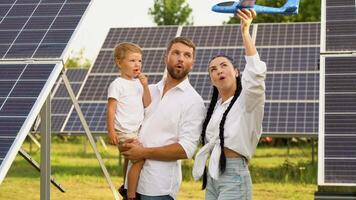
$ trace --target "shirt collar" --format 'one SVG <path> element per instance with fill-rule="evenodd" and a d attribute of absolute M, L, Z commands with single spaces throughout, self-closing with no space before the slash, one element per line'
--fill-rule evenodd
<path fill-rule="evenodd" d="M 185 91 L 185 90 L 189 85 L 190 87 L 190 83 L 188 77 L 185 78 L 185 79 L 176 86 L 173 88 L 171 89 L 177 88 L 183 91 Z M 166 78 L 165 76 L 162 80 L 157 83 L 158 90 L 159 89 L 162 93 L 164 86 L 164 84 L 166 80 Z"/>
<path fill-rule="evenodd" d="M 233 98 L 233 96 L 231 96 L 231 97 L 226 100 L 226 101 L 222 103 L 222 99 L 220 98 L 217 103 L 218 103 L 218 105 L 224 106 L 225 105 L 229 105 L 229 104 Z"/>

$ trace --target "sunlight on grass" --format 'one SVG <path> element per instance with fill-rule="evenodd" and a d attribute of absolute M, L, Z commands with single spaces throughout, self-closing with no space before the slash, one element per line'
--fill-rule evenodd
<path fill-rule="evenodd" d="M 301 146 L 293 146 L 288 151 L 286 147 L 270 147 L 263 145 L 257 148 L 256 153 L 250 164 L 251 172 L 254 184 L 253 187 L 254 200 L 263 200 L 267 199 L 280 200 L 305 200 L 313 199 L 313 194 L 316 189 L 316 162 L 311 164 L 311 150 L 310 145 L 306 144 Z M 52 186 L 51 189 L 51 199 L 94 199 L 114 199 L 94 154 L 88 142 L 84 151 L 84 137 L 67 142 L 61 141 L 57 138 L 53 139 L 51 150 L 51 156 L 52 174 L 55 179 L 59 183 L 66 189 L 66 193 L 62 193 Z M 18 155 L 11 167 L 4 181 L 0 186 L 0 199 L 23 200 L 38 200 L 40 197 L 40 174 L 20 156 Z M 178 194 L 178 199 L 184 199 L 194 200 L 203 199 L 204 193 L 201 189 L 201 182 L 192 181 L 191 173 L 192 161 L 183 161 L 183 173 L 184 181 Z M 111 146 L 106 151 L 98 142 L 98 147 L 107 168 L 116 187 L 122 184 L 122 171 L 118 161 L 118 153 L 116 148 Z M 35 160 L 39 161 L 40 153 L 39 149 L 33 145 L 31 153 L 29 142 L 25 142 L 23 147 Z"/>

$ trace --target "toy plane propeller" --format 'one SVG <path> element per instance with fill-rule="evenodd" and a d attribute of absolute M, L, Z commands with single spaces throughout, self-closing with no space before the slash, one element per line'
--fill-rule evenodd
<path fill-rule="evenodd" d="M 213 6 L 212 9 L 214 12 L 225 13 L 236 13 L 237 9 L 249 8 L 253 8 L 257 13 L 274 14 L 282 14 L 287 15 L 298 14 L 298 12 L 300 0 L 287 0 L 287 1 L 283 6 L 278 8 L 258 5 L 255 4 L 255 0 L 238 0 L 236 1 L 229 1 L 220 3 Z"/>

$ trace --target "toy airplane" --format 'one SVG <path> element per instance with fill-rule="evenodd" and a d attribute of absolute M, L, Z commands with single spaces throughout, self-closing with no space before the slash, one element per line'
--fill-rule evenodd
<path fill-rule="evenodd" d="M 287 0 L 287 2 L 281 7 L 280 8 L 272 7 L 257 5 L 255 4 L 255 0 L 239 0 L 235 1 L 232 1 L 224 2 L 214 5 L 212 9 L 214 12 L 225 13 L 236 13 L 237 9 L 249 8 L 253 8 L 257 13 L 274 14 L 282 14 L 287 15 L 298 14 L 298 11 L 300 0 Z"/>

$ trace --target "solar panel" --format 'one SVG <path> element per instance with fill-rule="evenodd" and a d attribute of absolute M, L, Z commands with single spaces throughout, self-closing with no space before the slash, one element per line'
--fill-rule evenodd
<path fill-rule="evenodd" d="M 186 37 L 191 38 L 198 47 L 227 47 L 225 46 L 234 47 L 239 47 L 243 46 L 242 39 L 240 32 L 240 25 L 226 25 L 224 26 L 191 26 L 183 27 L 181 35 Z"/>
<path fill-rule="evenodd" d="M 67 44 L 70 40 L 77 26 L 90 2 L 89 0 L 2 0 L 0 4 L 0 104 L 0 183 L 1 183 L 36 118 L 56 81 L 63 67 L 59 60 L 65 58 Z M 37 58 L 32 64 L 28 64 L 23 61 L 31 58 Z"/>
<path fill-rule="evenodd" d="M 320 161 L 323 165 L 322 169 L 320 169 L 318 184 L 324 185 L 327 184 L 347 184 L 356 185 L 356 180 L 354 174 L 356 174 L 356 168 L 354 167 L 356 162 L 356 109 L 356 82 L 354 81 L 356 78 L 356 72 L 355 68 L 356 58 L 355 56 L 342 56 L 327 56 L 324 58 L 325 70 L 324 78 L 325 90 L 321 91 L 324 97 L 324 115 L 321 121 L 323 127 L 320 138 L 320 142 L 324 148 L 320 150 L 324 156 L 323 156 Z"/>
<path fill-rule="evenodd" d="M 274 24 L 269 24 L 259 25 L 258 27 L 256 39 L 256 46 L 291 46 L 295 45 L 295 46 L 299 45 L 304 46 L 313 45 L 318 47 L 320 43 L 320 23 L 287 23 L 285 24 L 277 23 Z"/>
<path fill-rule="evenodd" d="M 55 70 L 57 65 L 53 64 L 0 64 L 0 73 L 8 70 L 9 76 L 1 75 L 0 80 L 1 85 L 5 85 L 5 87 L 1 87 L 0 97 L 2 100 L 0 107 L 0 137 L 4 143 L 6 140 L 6 145 L 1 148 L 0 167 L 1 176 L 0 179 L 1 182 L 17 152 L 21 145 L 27 134 L 26 129 L 29 130 L 34 120 L 32 122 L 28 119 L 30 115 L 32 115 L 37 112 L 38 115 L 41 101 L 43 105 L 44 99 L 41 97 L 49 94 L 47 79 L 58 71 Z M 21 135 L 21 131 L 26 133 Z"/>
<path fill-rule="evenodd" d="M 39 1 L 2 1 L 0 9 L 0 59 L 6 59 L 43 58 L 60 58 L 66 46 L 74 31 L 90 1 L 65 1 L 61 0 L 55 1 Z"/>
<path fill-rule="evenodd" d="M 356 2 L 352 0 L 344 1 L 330 0 L 326 0 L 325 17 L 326 15 L 325 22 L 325 27 L 322 28 L 325 32 L 325 51 L 356 51 L 356 32 L 355 28 L 356 24 L 356 14 L 355 10 L 356 6 Z"/>
<path fill-rule="evenodd" d="M 137 44 L 143 48 L 165 48 L 169 40 L 177 35 L 178 27 L 176 26 L 168 26 L 164 27 L 155 27 L 133 28 L 111 28 L 106 38 L 102 47 L 104 49 L 113 49 L 118 43 L 123 42 L 132 42 Z"/>
<path fill-rule="evenodd" d="M 317 134 L 318 120 L 319 61 L 320 23 L 298 23 L 294 24 L 259 24 L 249 31 L 257 32 L 256 42 L 260 56 L 267 63 L 268 69 L 266 84 L 267 103 L 263 127 L 266 134 L 297 134 L 302 135 Z M 163 57 L 166 45 L 170 39 L 177 35 L 189 37 L 197 44 L 197 55 L 195 64 L 189 78 L 191 83 L 207 103 L 212 93 L 212 89 L 207 70 L 208 61 L 215 55 L 224 54 L 234 58 L 234 64 L 243 71 L 245 63 L 241 37 L 239 31 L 239 25 L 227 25 L 223 26 L 183 26 L 180 31 L 175 27 L 135 28 L 112 28 L 109 33 L 85 83 L 80 95 L 79 101 L 83 109 L 87 109 L 85 116 L 88 121 L 92 121 L 90 125 L 91 129 L 101 133 L 106 133 L 105 116 L 107 89 L 110 83 L 119 75 L 113 61 L 113 48 L 119 42 L 128 41 L 137 43 L 143 47 L 143 72 L 148 75 L 149 82 L 154 83 L 158 82 L 161 78 L 164 70 Z M 82 131 L 78 117 L 73 111 L 64 130 L 69 132 Z M 161 32 L 162 38 L 156 37 Z"/>

